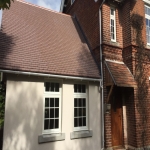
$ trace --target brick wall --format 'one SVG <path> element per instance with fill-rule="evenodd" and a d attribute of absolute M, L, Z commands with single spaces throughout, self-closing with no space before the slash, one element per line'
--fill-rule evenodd
<path fill-rule="evenodd" d="M 146 36 L 145 15 L 144 4 L 143 0 L 126 0 L 122 5 L 118 5 L 114 4 L 106 3 L 102 6 L 102 41 L 103 59 L 110 59 L 119 61 L 123 61 L 127 66 L 133 75 L 135 75 L 135 56 L 136 50 L 135 35 L 135 31 L 131 25 L 131 17 L 133 13 L 137 13 L 144 18 L 144 24 L 142 32 L 142 36 L 145 44 L 146 42 Z M 95 2 L 94 0 L 75 0 L 74 4 L 70 7 L 68 7 L 67 13 L 72 15 L 76 15 L 77 19 L 78 20 L 83 31 L 98 62 L 99 62 L 99 48 L 100 44 L 99 37 L 99 7 L 102 1 Z M 140 134 L 140 129 L 138 129 L 139 113 L 138 115 L 136 106 L 137 102 L 137 89 L 130 88 L 124 93 L 127 95 L 125 103 L 126 110 L 127 128 L 127 134 L 124 138 L 124 144 L 129 145 L 135 147 L 140 147 L 142 146 Z M 110 31 L 110 6 L 116 7 L 116 42 L 111 42 Z M 112 147 L 111 136 L 111 114 L 107 113 L 109 114 L 105 114 L 105 147 Z M 108 94 L 105 84 L 105 65 L 103 65 L 104 79 L 104 100 L 106 101 Z M 146 141 L 146 145 L 150 145 L 150 128 L 149 126 L 147 133 L 148 140 Z M 150 88 L 149 93 L 148 100 L 150 104 Z M 147 75 L 150 76 L 150 71 Z M 148 50 L 150 47 L 146 46 Z M 148 123 L 150 127 L 150 120 Z M 125 119 L 123 117 L 123 122 Z M 150 113 L 147 114 L 150 116 Z"/>

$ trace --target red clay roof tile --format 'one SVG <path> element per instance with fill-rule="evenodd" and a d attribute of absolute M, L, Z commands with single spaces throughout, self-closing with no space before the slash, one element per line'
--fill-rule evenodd
<path fill-rule="evenodd" d="M 133 76 L 127 67 L 123 62 L 118 62 L 106 60 L 105 63 L 106 61 L 106 65 L 108 70 L 112 77 L 112 79 L 117 86 L 126 87 L 135 87 L 136 85 L 136 83 Z"/>
<path fill-rule="evenodd" d="M 82 34 L 74 18 L 68 15 L 66 15 L 32 5 L 25 2 L 15 1 L 11 6 L 10 10 L 6 10 L 3 12 L 2 23 L 2 31 L 0 34 L 0 69 L 11 70 L 27 71 L 41 73 L 54 74 L 74 76 L 96 78 L 100 78 L 99 70 L 93 58 Z"/>

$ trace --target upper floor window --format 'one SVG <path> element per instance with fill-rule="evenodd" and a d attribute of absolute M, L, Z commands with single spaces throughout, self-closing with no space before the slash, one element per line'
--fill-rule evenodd
<path fill-rule="evenodd" d="M 87 90 L 86 85 L 82 84 L 74 84 L 74 129 L 75 131 L 82 130 L 87 130 L 88 128 L 88 107 L 87 94 Z"/>
<path fill-rule="evenodd" d="M 61 120 L 61 92 L 60 83 L 52 82 L 45 82 L 44 99 L 44 131 L 42 132 L 47 133 L 58 133 L 60 132 Z"/>
<path fill-rule="evenodd" d="M 150 45 L 150 7 L 146 6 L 145 7 L 145 12 L 146 26 L 146 34 L 147 40 L 147 44 Z"/>
<path fill-rule="evenodd" d="M 111 41 L 116 42 L 116 24 L 115 13 L 115 9 L 114 8 L 110 8 L 110 25 L 111 37 Z"/>
<path fill-rule="evenodd" d="M 73 4 L 75 0 L 71 0 L 71 4 Z"/>

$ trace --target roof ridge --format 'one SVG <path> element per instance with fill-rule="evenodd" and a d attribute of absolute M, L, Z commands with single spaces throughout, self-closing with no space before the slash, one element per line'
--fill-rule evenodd
<path fill-rule="evenodd" d="M 29 2 L 27 2 L 23 0 L 16 0 L 16 1 L 27 4 L 34 7 L 40 8 L 44 10 L 50 11 L 54 13 L 55 13 L 69 17 L 72 17 L 73 19 L 73 16 L 59 12 L 53 10 L 40 6 L 39 6 L 35 4 L 33 4 Z"/>

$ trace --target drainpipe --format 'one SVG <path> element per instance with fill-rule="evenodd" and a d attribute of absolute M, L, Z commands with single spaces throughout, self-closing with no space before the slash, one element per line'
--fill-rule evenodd
<path fill-rule="evenodd" d="M 100 35 L 100 62 L 101 74 L 101 78 L 102 78 L 100 82 L 101 92 L 101 139 L 102 137 L 101 142 L 101 150 L 104 150 L 104 98 L 103 91 L 104 93 L 103 88 L 103 71 L 102 58 L 103 60 L 102 55 L 102 45 L 101 47 L 102 43 L 102 28 L 101 30 L 102 21 L 101 10 L 103 5 L 105 1 L 106 0 L 103 0 L 99 8 L 99 21 Z"/>

